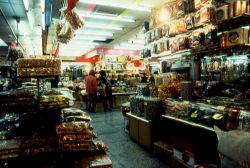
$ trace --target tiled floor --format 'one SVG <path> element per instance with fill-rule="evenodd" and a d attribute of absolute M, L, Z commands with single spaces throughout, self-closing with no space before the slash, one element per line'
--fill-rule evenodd
<path fill-rule="evenodd" d="M 118 110 L 116 110 L 111 112 L 107 112 L 89 113 L 92 119 L 92 124 L 94 129 L 97 133 L 99 139 L 101 139 L 108 144 L 109 148 L 109 154 L 113 163 L 113 168 L 167 168 L 168 166 L 160 161 L 147 151 L 146 151 L 140 146 L 131 140 L 128 134 L 124 130 L 124 119 L 122 113 Z"/>

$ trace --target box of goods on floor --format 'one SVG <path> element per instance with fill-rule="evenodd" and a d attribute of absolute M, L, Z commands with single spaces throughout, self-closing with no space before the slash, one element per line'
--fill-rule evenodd
<path fill-rule="evenodd" d="M 196 99 L 191 98 L 200 91 L 200 87 L 196 87 L 197 83 L 195 85 L 191 82 L 175 80 L 175 83 L 161 84 L 157 86 L 147 85 L 137 85 L 137 95 L 130 97 L 130 112 L 125 114 L 129 119 L 129 134 L 131 138 L 144 147 L 154 152 L 155 155 L 173 167 L 193 167 L 198 165 L 215 167 L 224 163 L 224 156 L 234 159 L 241 165 L 245 163 L 249 163 L 249 149 L 239 147 L 238 143 L 248 145 L 244 137 L 250 137 L 250 111 L 249 113 L 250 105 L 250 93 L 248 89 L 245 93 L 246 99 L 238 99 L 226 97 L 213 97 L 209 96 Z M 234 150 L 238 152 L 238 156 L 233 154 Z M 219 156 L 223 156 L 220 161 Z M 210 94 L 214 91 L 209 90 Z M 229 142 L 235 143 L 230 145 Z M 237 145 L 239 149 L 235 149 Z M 219 96 L 219 90 L 217 89 L 218 94 Z"/>
<path fill-rule="evenodd" d="M 26 87 L 24 86 L 16 90 L 0 93 L 0 167 L 66 167 L 83 168 L 87 167 L 100 168 L 108 168 L 112 167 L 112 163 L 109 157 L 106 153 L 108 149 L 107 145 L 98 138 L 91 125 L 91 118 L 84 112 L 78 109 L 69 107 L 73 105 L 73 99 L 72 92 L 66 89 L 59 89 L 47 90 L 38 98 L 36 85 L 35 87 Z"/>

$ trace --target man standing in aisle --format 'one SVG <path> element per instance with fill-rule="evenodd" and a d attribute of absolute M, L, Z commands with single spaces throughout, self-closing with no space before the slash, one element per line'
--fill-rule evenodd
<path fill-rule="evenodd" d="M 104 110 L 105 112 L 110 111 L 112 111 L 113 105 L 112 94 L 112 90 L 110 82 L 107 78 L 106 73 L 104 70 L 101 70 L 100 73 L 100 78 L 99 78 L 103 93 L 103 102 Z M 108 106 L 108 102 L 109 104 L 109 109 Z"/>
<path fill-rule="evenodd" d="M 95 112 L 96 103 L 97 95 L 97 83 L 95 75 L 95 71 L 94 70 L 90 70 L 89 75 L 86 80 L 86 91 L 88 94 L 88 107 L 87 105 L 88 109 L 86 109 L 90 112 Z"/>

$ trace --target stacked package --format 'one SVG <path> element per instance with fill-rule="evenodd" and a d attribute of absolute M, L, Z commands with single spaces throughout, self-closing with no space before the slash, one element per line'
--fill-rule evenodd
<path fill-rule="evenodd" d="M 147 97 L 145 97 L 144 100 L 144 108 L 145 118 L 148 120 L 154 120 L 160 116 L 162 111 L 162 110 L 161 106 L 162 108 L 161 102 L 159 98 Z"/>
<path fill-rule="evenodd" d="M 148 85 L 137 85 L 137 91 L 136 89 L 137 95 L 144 96 L 150 96 L 150 90 Z"/>
<path fill-rule="evenodd" d="M 165 101 L 166 105 L 166 114 L 177 118 L 184 119 L 188 119 L 188 116 L 191 108 L 189 107 L 191 106 L 189 102 L 182 102 L 176 101 L 172 99 L 168 99 Z"/>
<path fill-rule="evenodd" d="M 183 99 L 191 99 L 193 94 L 193 85 L 191 81 L 181 81 L 180 84 L 180 94 Z"/>
<path fill-rule="evenodd" d="M 93 150 L 93 134 L 94 134 L 90 129 L 90 125 L 89 120 L 90 122 L 90 117 L 86 116 L 84 112 L 78 109 L 72 108 L 66 108 L 61 110 L 61 115 L 62 119 L 66 122 L 64 122 L 56 126 L 56 132 L 58 136 L 59 140 L 59 148 L 63 151 L 88 151 Z M 70 120 L 70 122 L 67 121 Z"/>
<path fill-rule="evenodd" d="M 40 135 L 35 133 L 33 137 L 28 137 L 23 139 L 21 146 L 22 151 L 22 155 L 27 156 L 31 156 L 43 153 L 48 153 L 55 152 L 57 148 L 57 141 L 56 137 L 50 136 Z"/>
<path fill-rule="evenodd" d="M 0 143 L 0 159 L 15 158 L 20 156 L 20 147 L 21 141 L 17 139 L 12 139 L 10 140 L 1 140 Z"/>
<path fill-rule="evenodd" d="M 35 96 L 34 92 L 31 91 L 26 89 L 19 89 L 19 90 L 3 92 L 0 93 L 0 112 L 18 112 L 22 113 L 23 112 L 32 111 L 33 108 L 35 103 Z"/>
<path fill-rule="evenodd" d="M 51 59 L 39 59 L 31 58 L 27 59 L 25 58 L 21 58 L 23 59 L 18 59 L 18 63 L 17 76 L 24 77 L 31 77 L 50 76 L 57 76 L 61 74 L 61 61 L 58 59 L 53 60 Z"/>
<path fill-rule="evenodd" d="M 40 104 L 39 108 L 41 109 L 48 108 L 48 109 L 55 108 L 62 108 L 69 107 L 73 105 L 73 101 L 69 98 L 63 95 L 43 95 L 40 100 Z"/>
<path fill-rule="evenodd" d="M 143 96 L 133 96 L 135 97 L 131 97 L 130 100 L 130 107 L 131 113 L 140 117 L 144 117 L 144 100 Z"/>

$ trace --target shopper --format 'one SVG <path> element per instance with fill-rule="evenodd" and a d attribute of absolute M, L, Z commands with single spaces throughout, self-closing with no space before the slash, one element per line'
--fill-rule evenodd
<path fill-rule="evenodd" d="M 103 99 L 101 100 L 103 100 L 103 104 L 104 110 L 105 112 L 110 111 L 112 111 L 113 106 L 112 95 L 112 90 L 110 82 L 107 78 L 106 73 L 104 70 L 101 70 L 100 73 L 100 79 L 99 77 L 100 84 L 102 88 Z M 109 103 L 109 107 L 108 109 L 108 105 Z"/>
<path fill-rule="evenodd" d="M 141 82 L 142 83 L 147 83 L 147 80 L 146 73 L 142 73 Z"/>
<path fill-rule="evenodd" d="M 91 112 L 95 112 L 96 103 L 97 95 L 97 83 L 95 75 L 95 71 L 94 70 L 90 70 L 89 75 L 86 80 L 86 91 L 88 94 L 88 107 L 87 105 L 88 109 L 87 110 Z"/>

